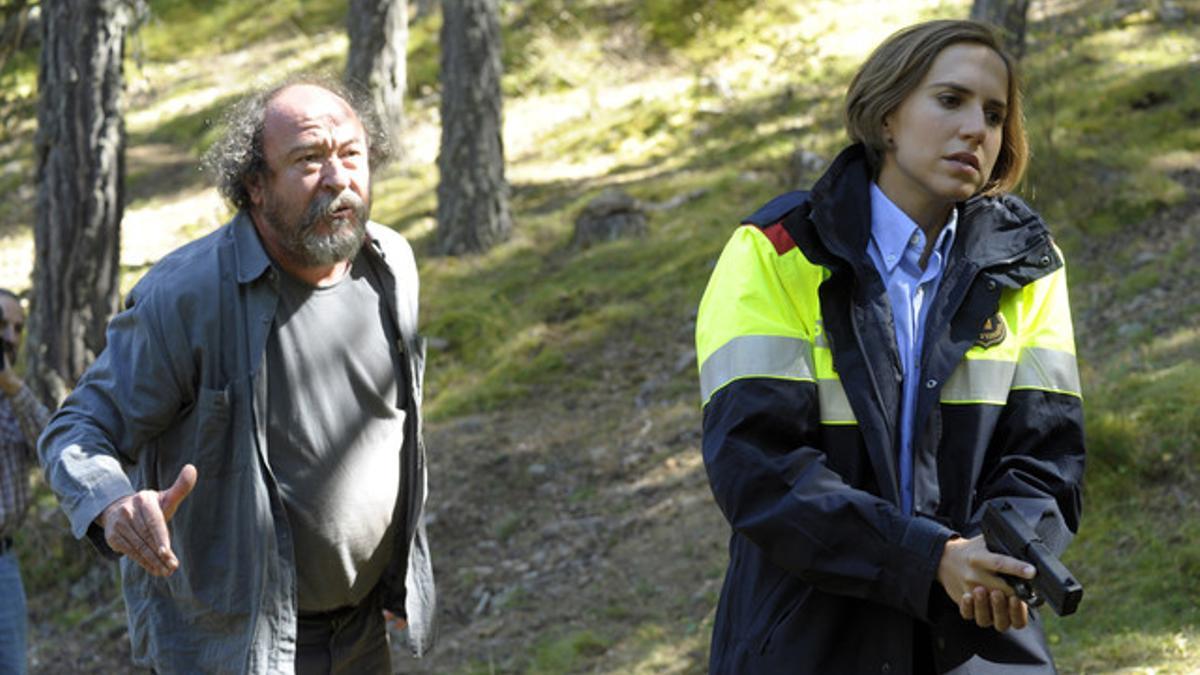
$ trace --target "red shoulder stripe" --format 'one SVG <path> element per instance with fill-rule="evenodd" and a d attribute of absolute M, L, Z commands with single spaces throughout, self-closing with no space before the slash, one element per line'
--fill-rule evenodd
<path fill-rule="evenodd" d="M 767 227 L 762 230 L 764 234 L 771 242 L 779 255 L 783 255 L 789 251 L 796 247 L 796 243 L 784 227 L 781 220 Z"/>

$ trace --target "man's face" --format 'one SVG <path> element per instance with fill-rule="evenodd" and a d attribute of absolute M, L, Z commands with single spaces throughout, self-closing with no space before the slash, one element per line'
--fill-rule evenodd
<path fill-rule="evenodd" d="M 346 101 L 327 90 L 313 85 L 296 85 L 280 91 L 269 103 L 265 115 L 263 141 L 267 173 L 248 186 L 255 214 L 267 231 L 261 233 L 271 239 L 299 264 L 306 267 L 320 267 L 351 259 L 358 251 L 365 236 L 365 224 L 369 216 L 370 184 L 367 138 L 362 124 Z"/>
<path fill-rule="evenodd" d="M 6 353 L 6 361 L 11 364 L 15 358 L 23 330 L 25 319 L 24 312 L 18 300 L 0 293 L 0 308 L 3 314 L 0 318 L 0 344 Z"/>

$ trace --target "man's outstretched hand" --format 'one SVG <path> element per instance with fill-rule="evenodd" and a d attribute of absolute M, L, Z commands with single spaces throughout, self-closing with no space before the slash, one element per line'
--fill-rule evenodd
<path fill-rule="evenodd" d="M 174 484 L 165 491 L 146 490 L 118 499 L 108 506 L 97 519 L 97 524 L 104 528 L 106 542 L 113 550 L 126 556 L 155 576 L 170 576 L 180 565 L 170 546 L 170 537 L 167 525 L 184 499 L 191 493 L 197 482 L 197 471 L 193 465 L 187 464 L 183 468 Z"/>

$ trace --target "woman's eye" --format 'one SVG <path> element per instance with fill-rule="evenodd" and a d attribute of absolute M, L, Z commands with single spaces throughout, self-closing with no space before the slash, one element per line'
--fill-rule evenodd
<path fill-rule="evenodd" d="M 938 97 L 939 102 L 945 107 L 955 107 L 959 102 L 959 97 L 952 94 L 943 94 Z"/>
<path fill-rule="evenodd" d="M 1004 115 L 998 112 L 991 111 L 984 114 L 988 124 L 992 126 L 1001 126 L 1005 120 Z"/>

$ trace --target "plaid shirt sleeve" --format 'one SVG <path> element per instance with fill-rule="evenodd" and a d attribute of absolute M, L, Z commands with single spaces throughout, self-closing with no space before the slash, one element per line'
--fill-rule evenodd
<path fill-rule="evenodd" d="M 34 454 L 38 439 L 50 418 L 50 412 L 33 394 L 27 386 L 22 385 L 18 393 L 10 399 L 11 404 L 22 433 L 26 440 L 31 457 Z"/>
<path fill-rule="evenodd" d="M 35 458 L 37 438 L 49 420 L 49 413 L 27 387 L 23 386 L 14 396 L 0 395 L 7 408 L 0 417 L 4 426 L 0 431 L 0 536 L 11 536 L 19 525 L 29 504 L 29 471 L 36 462 Z"/>

